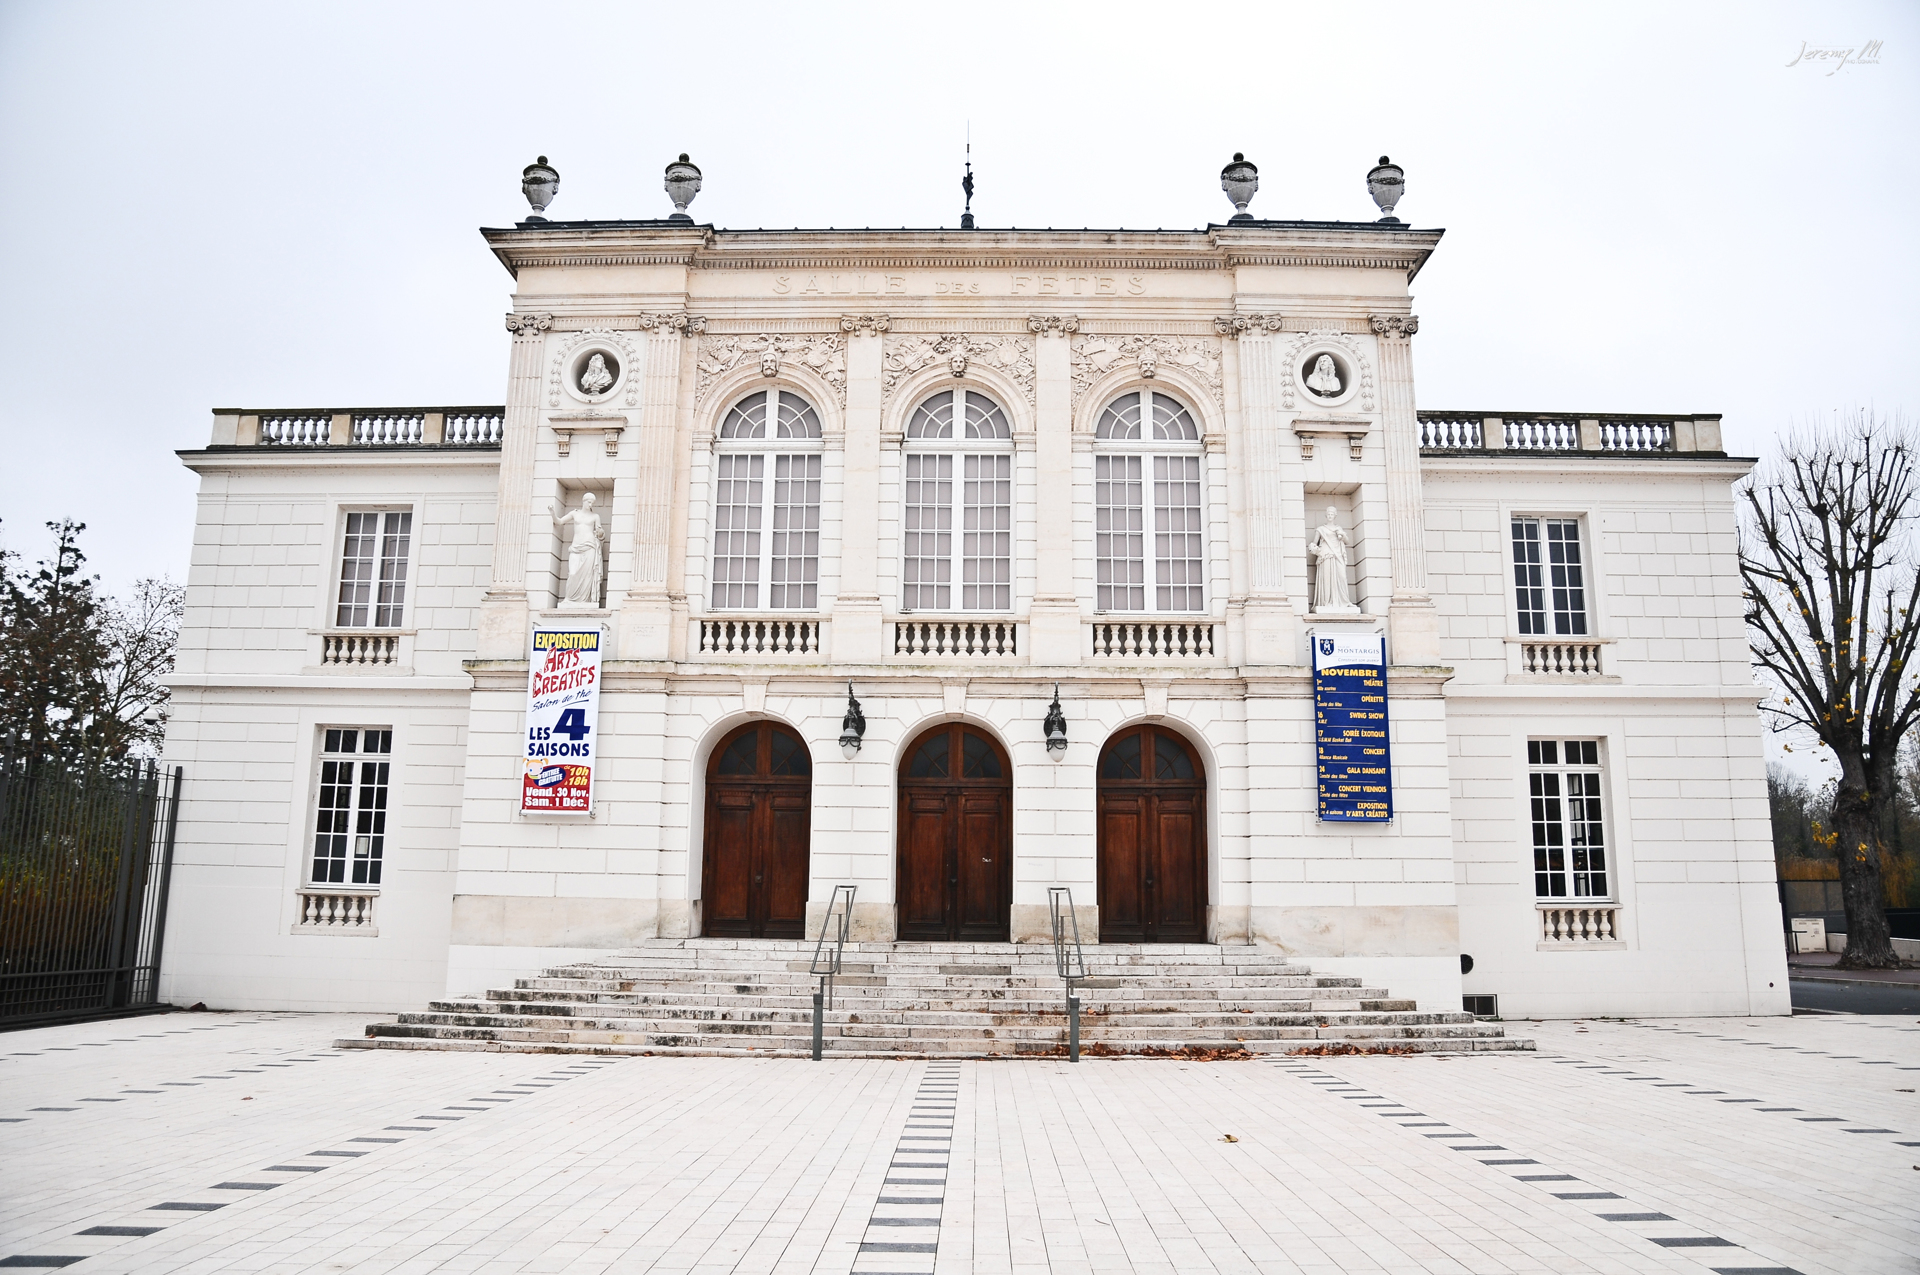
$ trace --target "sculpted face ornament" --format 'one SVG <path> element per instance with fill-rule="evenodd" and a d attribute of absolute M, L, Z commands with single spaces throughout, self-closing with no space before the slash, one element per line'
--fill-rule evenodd
<path fill-rule="evenodd" d="M 1309 389 L 1324 397 L 1332 397 L 1338 395 L 1343 389 L 1335 361 L 1331 355 L 1322 353 L 1317 359 L 1312 373 L 1305 379 Z"/>
<path fill-rule="evenodd" d="M 1139 356 L 1139 366 L 1141 375 L 1145 378 L 1151 379 L 1156 376 L 1157 368 L 1157 356 L 1152 348 L 1143 349 Z"/>
<path fill-rule="evenodd" d="M 949 357 L 949 364 L 951 375 L 957 378 L 965 375 L 968 365 L 968 357 L 964 352 L 956 351 Z"/>
<path fill-rule="evenodd" d="M 760 356 L 760 370 L 763 377 L 776 377 L 780 371 L 780 361 L 778 353 L 770 348 Z"/>
<path fill-rule="evenodd" d="M 580 375 L 580 388 L 583 393 L 592 396 L 602 394 L 614 384 L 615 377 L 607 368 L 605 355 L 597 352 L 592 354 L 585 368 Z"/>

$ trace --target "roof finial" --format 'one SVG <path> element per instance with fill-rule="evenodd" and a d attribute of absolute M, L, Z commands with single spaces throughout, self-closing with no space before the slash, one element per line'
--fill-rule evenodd
<path fill-rule="evenodd" d="M 964 192 L 966 201 L 961 222 L 961 229 L 966 230 L 974 229 L 974 218 L 970 210 L 970 206 L 974 191 L 974 180 L 971 172 L 970 155 L 970 120 L 967 127 L 966 154 L 966 172 L 961 184 Z"/>

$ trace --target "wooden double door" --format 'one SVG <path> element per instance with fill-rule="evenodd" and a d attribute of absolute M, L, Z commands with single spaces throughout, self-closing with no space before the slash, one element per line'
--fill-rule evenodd
<path fill-rule="evenodd" d="M 716 747 L 708 767 L 703 865 L 703 931 L 708 936 L 766 938 L 803 938 L 809 877 L 811 773 L 810 756 L 800 737 L 783 726 L 762 720 L 735 730 Z"/>
<path fill-rule="evenodd" d="M 898 847 L 898 938 L 908 941 L 958 940 L 1006 941 L 1009 937 L 1012 878 L 1011 847 L 1011 768 L 1004 750 L 984 733 L 958 723 L 930 729 L 907 748 L 899 774 Z"/>
<path fill-rule="evenodd" d="M 1193 747 L 1177 734 L 1151 725 L 1131 726 L 1110 739 L 1102 752 L 1098 773 L 1098 899 L 1101 942 L 1206 942 L 1207 868 L 1205 825 L 1206 777 Z"/>

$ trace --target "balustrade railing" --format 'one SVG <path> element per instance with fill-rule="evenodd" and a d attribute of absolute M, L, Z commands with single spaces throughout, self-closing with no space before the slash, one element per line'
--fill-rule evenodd
<path fill-rule="evenodd" d="M 1603 675 L 1601 653 L 1604 643 L 1593 641 L 1565 640 L 1523 640 L 1519 641 L 1520 653 L 1520 672 L 1529 675 L 1597 678 Z"/>
<path fill-rule="evenodd" d="M 324 634 L 322 638 L 321 664 L 326 665 L 395 665 L 398 661 L 400 639 L 398 634 L 371 632 L 341 632 Z"/>
<path fill-rule="evenodd" d="M 453 407 L 445 408 L 311 409 L 255 412 L 220 412 L 217 416 L 235 422 L 233 436 L 243 445 L 291 447 L 390 447 L 451 446 L 488 448 L 500 446 L 504 423 L 504 407 Z"/>
<path fill-rule="evenodd" d="M 1212 658 L 1215 654 L 1214 623 L 1202 621 L 1130 621 L 1100 620 L 1092 623 L 1092 655 L 1104 659 Z"/>
<path fill-rule="evenodd" d="M 1543 946 L 1587 947 L 1602 946 L 1623 946 L 1618 927 L 1618 904 L 1591 904 L 1575 906 L 1542 903 L 1537 905 L 1540 924 L 1539 944 Z"/>
<path fill-rule="evenodd" d="M 304 931 L 323 931 L 369 933 L 374 929 L 376 893 L 343 891 L 321 887 L 304 888 L 299 891 L 300 916 L 295 928 Z"/>
<path fill-rule="evenodd" d="M 1428 453 L 1513 451 L 1559 453 L 1657 455 L 1699 452 L 1721 455 L 1720 416 L 1685 416 L 1672 418 L 1645 416 L 1607 416 L 1552 413 L 1490 414 L 1449 411 L 1417 412 L 1421 449 Z"/>
<path fill-rule="evenodd" d="M 893 654 L 916 657 L 1011 657 L 1017 655 L 1017 622 L 1010 620 L 942 620 L 915 619 L 895 621 Z"/>
<path fill-rule="evenodd" d="M 760 617 L 704 617 L 699 620 L 698 652 L 703 655 L 746 656 L 807 656 L 820 654 L 821 622 L 817 619 L 780 619 Z"/>

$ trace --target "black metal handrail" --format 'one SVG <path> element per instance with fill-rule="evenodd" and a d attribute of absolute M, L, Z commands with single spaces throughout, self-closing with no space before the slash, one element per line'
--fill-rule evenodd
<path fill-rule="evenodd" d="M 823 1049 L 824 1009 L 832 1007 L 833 981 L 842 969 L 844 948 L 850 932 L 851 912 L 857 887 L 850 884 L 834 886 L 827 910 L 823 915 L 821 932 L 817 938 L 809 972 L 821 980 L 813 996 L 812 1043 L 812 1059 L 821 1060 Z M 828 935 L 834 934 L 833 946 L 828 950 Z"/>
<path fill-rule="evenodd" d="M 1076 981 L 1088 977 L 1070 887 L 1050 887 L 1048 892 L 1052 940 L 1055 954 L 1056 969 L 1065 984 L 1069 1040 L 1069 1060 L 1078 1063 L 1080 1051 L 1080 1000 L 1075 988 Z"/>

